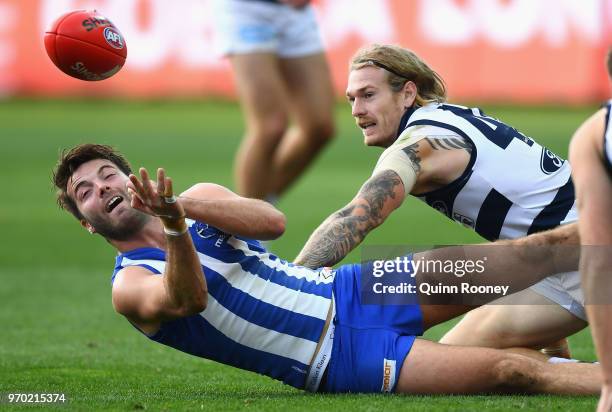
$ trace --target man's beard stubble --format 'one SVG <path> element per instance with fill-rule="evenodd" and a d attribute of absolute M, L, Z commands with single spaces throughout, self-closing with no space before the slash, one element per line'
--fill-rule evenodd
<path fill-rule="evenodd" d="M 93 217 L 87 219 L 90 225 L 94 228 L 96 232 L 108 240 L 124 241 L 132 237 L 141 229 L 142 229 L 151 216 L 134 209 L 126 211 L 129 215 L 124 217 L 119 221 L 113 222 L 107 219 L 100 218 L 99 216 Z"/>

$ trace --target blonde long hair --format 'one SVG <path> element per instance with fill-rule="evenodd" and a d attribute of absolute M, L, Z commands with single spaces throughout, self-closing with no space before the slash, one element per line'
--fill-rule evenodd
<path fill-rule="evenodd" d="M 375 66 L 385 69 L 388 73 L 388 83 L 394 92 L 399 92 L 407 81 L 413 81 L 417 87 L 417 96 L 414 103 L 419 107 L 433 102 L 444 103 L 447 97 L 446 88 L 443 79 L 412 51 L 395 45 L 386 45 L 374 44 L 358 50 L 351 60 L 349 71 L 356 70 L 369 66 Z"/>

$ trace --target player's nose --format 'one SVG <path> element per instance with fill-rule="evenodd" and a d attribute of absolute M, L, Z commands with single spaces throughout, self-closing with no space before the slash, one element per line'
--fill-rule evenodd
<path fill-rule="evenodd" d="M 99 197 L 103 197 L 104 196 L 106 192 L 110 191 L 110 186 L 104 183 L 105 182 L 100 182 L 98 183 L 94 183 L 95 187 Z"/>
<path fill-rule="evenodd" d="M 361 101 L 360 99 L 355 99 L 352 106 L 352 116 L 355 117 L 360 117 L 364 115 L 366 113 L 365 106 Z"/>

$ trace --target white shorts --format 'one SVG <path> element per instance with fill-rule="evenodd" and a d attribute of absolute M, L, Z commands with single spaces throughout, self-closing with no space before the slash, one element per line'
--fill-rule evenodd
<path fill-rule="evenodd" d="M 581 281 L 579 272 L 575 272 L 561 273 L 544 279 L 531 287 L 530 289 L 539 294 L 553 301 L 566 309 L 577 317 L 586 321 L 587 318 L 584 306 L 584 296 L 581 287 Z"/>
<path fill-rule="evenodd" d="M 214 5 L 217 49 L 223 55 L 238 54 L 245 54 L 259 52 L 272 52 L 283 58 L 301 57 L 321 53 L 324 49 L 313 8 L 309 5 L 303 8 L 298 9 L 279 3 L 257 0 L 215 0 Z"/>

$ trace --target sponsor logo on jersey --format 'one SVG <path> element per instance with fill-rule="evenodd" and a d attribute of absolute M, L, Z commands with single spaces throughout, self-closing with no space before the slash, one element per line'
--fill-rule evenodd
<path fill-rule="evenodd" d="M 450 217 L 449 209 L 445 202 L 440 200 L 436 200 L 431 203 L 431 207 L 446 215 Z"/>
<path fill-rule="evenodd" d="M 551 174 L 557 171 L 561 168 L 565 161 L 561 158 L 548 149 L 544 147 L 542 149 L 540 166 L 542 171 L 546 174 Z"/>
<path fill-rule="evenodd" d="M 455 212 L 453 214 L 453 219 L 456 221 L 469 228 L 475 228 L 475 222 L 473 219 Z"/>
<path fill-rule="evenodd" d="M 196 222 L 195 227 L 196 225 L 196 232 L 201 238 L 206 239 L 210 238 L 218 234 L 219 233 L 217 229 L 211 227 L 207 224 L 206 223 Z"/>
<path fill-rule="evenodd" d="M 391 392 L 395 385 L 396 360 L 390 360 L 385 358 L 383 364 L 383 381 L 382 383 L 381 392 Z"/>
<path fill-rule="evenodd" d="M 326 280 L 334 277 L 336 272 L 331 268 L 329 267 L 325 267 L 321 269 L 319 273 L 319 276 Z"/>
<path fill-rule="evenodd" d="M 124 44 L 123 39 L 121 35 L 115 28 L 111 27 L 106 27 L 104 30 L 104 37 L 107 43 L 112 47 L 116 49 L 124 49 Z"/>

